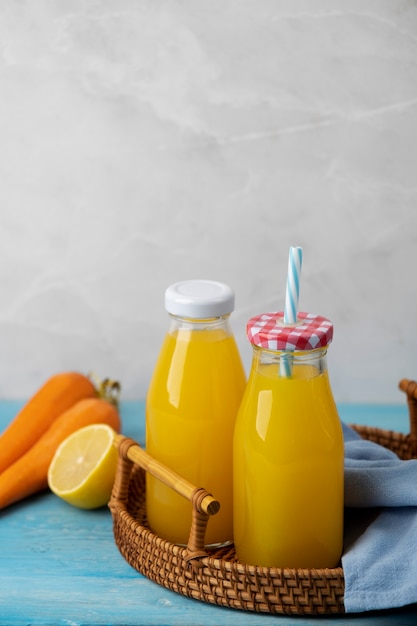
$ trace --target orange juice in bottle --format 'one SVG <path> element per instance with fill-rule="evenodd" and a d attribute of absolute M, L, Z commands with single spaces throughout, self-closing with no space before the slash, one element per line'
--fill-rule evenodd
<path fill-rule="evenodd" d="M 326 362 L 327 347 L 333 336 L 333 326 L 328 320 L 320 316 L 299 313 L 297 324 L 283 324 L 283 313 L 273 313 L 253 317 L 247 324 L 248 337 L 253 345 L 253 357 L 250 375 L 236 423 L 234 439 L 234 540 L 238 559 L 248 564 L 272 567 L 320 568 L 337 566 L 342 553 L 343 523 L 344 455 L 342 429 L 330 385 Z"/>
<path fill-rule="evenodd" d="M 234 307 L 234 294 L 228 286 L 214 281 L 191 280 L 174 284 L 166 290 L 165 303 L 171 323 L 160 352 L 148 391 L 146 405 L 146 451 L 198 487 L 204 487 L 221 503 L 220 511 L 209 520 L 206 533 L 206 544 L 222 544 L 232 541 L 233 532 L 232 517 L 232 453 L 234 424 L 246 382 L 244 370 L 235 340 L 229 325 L 229 317 Z M 147 517 L 151 529 L 160 536 L 178 544 L 187 544 L 191 523 L 191 503 L 148 474 L 146 488 Z"/>

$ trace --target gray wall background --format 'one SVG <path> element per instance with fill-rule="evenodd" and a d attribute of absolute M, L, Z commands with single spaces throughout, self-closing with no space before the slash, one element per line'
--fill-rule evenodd
<path fill-rule="evenodd" d="M 252 354 L 244 332 L 247 319 L 256 313 L 283 308 L 289 245 L 303 245 L 304 255 L 299 309 L 327 315 L 335 324 L 335 337 L 328 356 L 334 394 L 338 402 L 404 402 L 396 385 L 401 377 L 417 377 L 416 301 L 417 233 L 417 4 L 406 0 L 212 0 L 22 1 L 4 0 L 0 5 L 0 391 L 2 398 L 26 398 L 55 371 L 77 369 L 121 379 L 125 399 L 143 398 L 168 321 L 163 306 L 163 292 L 170 283 L 184 278 L 207 277 L 228 282 L 237 293 L 232 325 L 248 371 Z"/>

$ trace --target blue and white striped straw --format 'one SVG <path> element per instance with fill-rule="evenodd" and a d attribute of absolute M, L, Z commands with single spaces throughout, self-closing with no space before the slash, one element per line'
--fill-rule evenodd
<path fill-rule="evenodd" d="M 301 269 L 302 265 L 302 247 L 290 246 L 289 253 L 286 292 L 284 314 L 284 324 L 295 324 L 297 320 Z M 281 376 L 291 376 L 292 372 L 292 358 L 290 354 L 285 354 L 281 356 L 280 371 Z"/>
<path fill-rule="evenodd" d="M 293 324 L 297 322 L 298 303 L 299 299 L 300 278 L 302 263 L 302 248 L 291 246 L 289 252 L 288 268 L 285 303 L 284 316 L 284 323 L 289 324 Z"/>

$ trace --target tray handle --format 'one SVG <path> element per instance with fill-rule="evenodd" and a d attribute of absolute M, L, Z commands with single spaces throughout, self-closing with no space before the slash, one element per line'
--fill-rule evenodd
<path fill-rule="evenodd" d="M 417 442 L 417 382 L 410 380 L 406 379 L 402 379 L 399 383 L 399 389 L 406 393 L 407 397 L 407 401 L 409 410 L 410 428 L 410 437 L 413 442 Z"/>
<path fill-rule="evenodd" d="M 117 500 L 127 504 L 129 480 L 132 464 L 135 463 L 192 503 L 192 517 L 190 533 L 186 550 L 186 560 L 196 559 L 208 555 L 204 549 L 205 541 L 205 534 L 208 521 L 211 515 L 215 515 L 220 510 L 220 503 L 208 492 L 203 488 L 197 487 L 151 456 L 133 440 L 122 435 L 115 435 L 114 444 L 119 450 L 119 463 L 111 499 L 109 504 L 110 508 L 114 507 Z"/>

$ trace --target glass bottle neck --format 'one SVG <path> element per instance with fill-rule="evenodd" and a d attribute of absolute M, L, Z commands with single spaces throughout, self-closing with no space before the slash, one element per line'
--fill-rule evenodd
<path fill-rule="evenodd" d="M 229 322 L 230 314 L 217 317 L 200 319 L 180 317 L 169 313 L 170 321 L 170 330 L 172 331 L 181 329 L 182 330 L 194 330 L 198 331 L 209 330 L 214 330 L 223 329 L 230 333 Z"/>
<path fill-rule="evenodd" d="M 327 347 L 312 350 L 302 351 L 275 351 L 269 350 L 256 346 L 252 346 L 253 350 L 252 371 L 259 371 L 259 369 L 265 369 L 266 366 L 271 366 L 271 371 L 275 371 L 277 376 L 294 376 L 298 378 L 311 378 L 327 372 Z"/>

